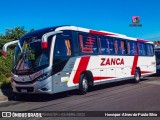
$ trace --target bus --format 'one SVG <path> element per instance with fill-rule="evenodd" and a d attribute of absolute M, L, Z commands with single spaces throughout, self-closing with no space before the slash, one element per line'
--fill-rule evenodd
<path fill-rule="evenodd" d="M 3 46 L 3 55 L 6 56 L 7 54 L 7 47 L 13 44 L 16 44 L 14 55 L 14 59 L 13 63 L 11 84 L 13 89 L 13 93 L 39 93 L 52 94 L 70 90 L 78 89 L 81 94 L 86 94 L 91 87 L 97 85 L 113 82 L 125 80 L 131 80 L 137 83 L 140 81 L 141 77 L 147 76 L 156 73 L 156 64 L 155 59 L 154 48 L 153 43 L 147 40 L 129 37 L 125 35 L 106 31 L 101 31 L 84 28 L 73 26 L 57 26 L 55 27 L 51 27 L 38 30 L 28 33 L 23 36 L 18 40 L 7 43 Z"/>
<path fill-rule="evenodd" d="M 156 64 L 156 74 L 159 75 L 160 75 L 160 46 L 155 46 L 155 50 Z"/>

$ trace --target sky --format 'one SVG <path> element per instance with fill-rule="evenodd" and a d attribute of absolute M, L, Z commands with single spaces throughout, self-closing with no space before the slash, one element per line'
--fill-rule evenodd
<path fill-rule="evenodd" d="M 124 34 L 128 36 L 145 39 L 149 39 L 155 37 L 160 36 L 160 0 L 0 0 L 0 34 L 5 34 L 5 29 L 9 28 L 13 28 L 17 26 L 25 26 L 25 29 L 28 30 L 34 28 L 35 30 L 48 27 L 60 25 L 70 25 L 82 27 L 97 30 L 102 30 Z M 140 24 L 142 24 L 142 27 L 131 27 L 128 25 L 132 24 L 132 16 L 140 16 Z"/>

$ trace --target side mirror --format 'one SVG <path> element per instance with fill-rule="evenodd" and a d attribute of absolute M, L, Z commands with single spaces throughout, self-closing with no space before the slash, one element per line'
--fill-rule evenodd
<path fill-rule="evenodd" d="M 48 42 L 43 42 L 41 43 L 42 49 L 47 49 L 48 47 Z"/>
<path fill-rule="evenodd" d="M 6 58 L 7 54 L 7 50 L 8 46 L 18 43 L 19 40 L 14 40 L 16 41 L 7 42 L 9 43 L 4 44 L 2 52 L 4 57 L 5 56 Z"/>
<path fill-rule="evenodd" d="M 47 49 L 48 47 L 48 37 L 52 35 L 58 34 L 59 33 L 63 33 L 63 31 L 51 31 L 53 32 L 49 32 L 43 35 L 42 37 L 42 41 L 41 45 L 42 49 Z"/>

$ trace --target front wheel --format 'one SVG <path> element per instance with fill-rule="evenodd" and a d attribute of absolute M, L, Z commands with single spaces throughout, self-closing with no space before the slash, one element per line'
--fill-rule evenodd
<path fill-rule="evenodd" d="M 88 88 L 89 86 L 87 78 L 85 74 L 81 74 L 80 78 L 79 87 L 80 94 L 86 94 L 88 92 Z"/>

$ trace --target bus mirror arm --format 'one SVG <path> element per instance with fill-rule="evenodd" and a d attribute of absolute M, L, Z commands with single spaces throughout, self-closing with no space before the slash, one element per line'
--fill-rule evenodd
<path fill-rule="evenodd" d="M 4 45 L 2 49 L 3 56 L 6 57 L 7 55 L 7 50 L 8 46 L 18 43 L 19 46 L 22 52 L 22 49 L 18 41 L 20 40 L 14 40 L 16 41 L 12 41 L 5 44 Z"/>
<path fill-rule="evenodd" d="M 48 47 L 48 40 L 47 42 L 48 37 L 50 37 L 52 35 L 56 34 L 63 33 L 63 31 L 51 31 L 53 32 L 49 32 L 47 33 L 42 36 L 42 44 L 41 45 L 42 49 L 47 49 Z"/>

